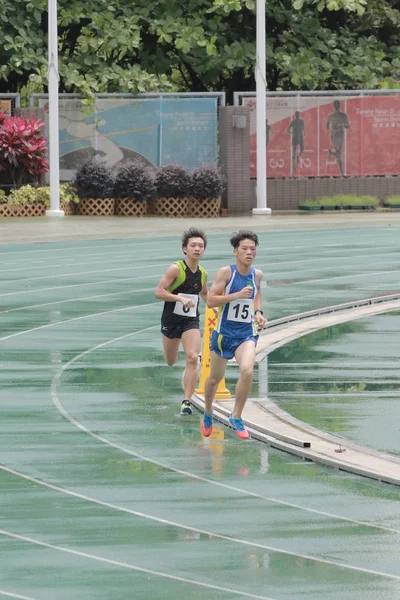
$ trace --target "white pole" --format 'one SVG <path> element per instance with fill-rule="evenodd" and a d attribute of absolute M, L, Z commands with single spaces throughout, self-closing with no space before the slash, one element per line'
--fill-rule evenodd
<path fill-rule="evenodd" d="M 57 0 L 48 0 L 48 79 L 49 101 L 49 155 L 50 177 L 50 195 L 51 209 L 46 211 L 46 216 L 64 216 L 64 211 L 60 210 L 59 185 L 59 123 L 58 100 L 58 39 L 57 16 Z"/>
<path fill-rule="evenodd" d="M 252 213 L 256 215 L 265 214 L 271 214 L 271 209 L 267 208 L 267 173 L 266 164 L 267 160 L 266 137 L 266 54 L 265 50 L 266 40 L 266 31 L 265 0 L 256 0 L 256 65 L 255 69 L 256 91 L 256 132 L 257 168 L 257 208 L 253 209 Z"/>

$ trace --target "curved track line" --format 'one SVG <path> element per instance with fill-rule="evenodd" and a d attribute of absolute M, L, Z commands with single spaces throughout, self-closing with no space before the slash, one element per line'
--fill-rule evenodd
<path fill-rule="evenodd" d="M 321 562 L 330 566 L 335 567 L 344 568 L 350 570 L 361 570 L 367 573 L 371 573 L 370 569 L 365 569 L 331 560 L 289 551 L 269 545 L 230 536 L 186 525 L 123 507 L 81 494 L 37 479 L 6 467 L 0 466 L 0 469 L 11 474 L 46 488 L 110 509 L 159 523 L 171 527 L 175 527 L 183 530 L 200 534 L 245 546 L 285 555 L 298 557 L 319 563 Z M 384 572 L 379 575 L 386 576 Z M 377 572 L 371 572 L 376 576 Z"/>
<path fill-rule="evenodd" d="M 36 600 L 28 596 L 16 594 L 15 593 L 7 592 L 4 590 L 0 590 L 0 596 L 5 596 L 21 600 Z"/>
<path fill-rule="evenodd" d="M 63 552 L 84 558 L 86 558 L 111 565 L 120 567 L 144 573 L 148 575 L 152 575 L 180 582 L 198 586 L 213 590 L 229 593 L 240 596 L 257 600 L 274 600 L 270 597 L 257 595 L 234 589 L 207 583 L 162 572 L 140 567 L 129 563 L 117 561 L 80 551 L 75 550 L 61 546 L 51 544 L 0 529 L 0 534 L 8 537 L 46 548 Z"/>
<path fill-rule="evenodd" d="M 72 364 L 87 354 L 100 348 L 120 340 L 137 334 L 147 330 L 156 329 L 158 325 L 138 331 L 129 333 L 96 346 L 83 352 L 64 365 L 60 371 L 54 376 L 51 386 L 51 391 L 53 402 L 61 414 L 75 426 L 102 443 L 120 450 L 125 453 L 146 461 L 171 471 L 205 482 L 238 492 L 244 494 L 262 499 L 285 506 L 340 520 L 346 521 L 351 523 L 374 528 L 394 533 L 400 533 L 400 531 L 395 529 L 356 520 L 296 504 L 283 501 L 274 498 L 251 492 L 247 490 L 212 480 L 172 467 L 169 465 L 139 454 L 124 447 L 114 443 L 107 439 L 92 432 L 82 424 L 67 413 L 59 401 L 56 390 L 57 384 L 63 372 Z M 130 307 L 97 313 L 49 324 L 0 338 L 0 342 L 27 333 L 41 329 L 48 328 L 65 323 L 69 322 L 120 311 L 151 306 L 158 303 L 149 304 Z"/>
<path fill-rule="evenodd" d="M 282 258 L 280 254 L 274 255 L 263 249 L 258 252 L 258 260 L 266 258 L 271 259 L 271 265 L 279 267 L 309 263 L 314 263 L 330 261 L 339 261 L 348 259 L 350 251 L 337 248 L 343 253 L 333 256 L 319 252 L 319 258 L 313 258 L 293 260 L 273 260 Z M 26 266 L 14 268 L 0 269 L 0 276 L 4 273 L 35 269 L 63 267 L 75 266 L 76 262 L 68 262 L 74 257 L 68 256 L 63 263 L 47 263 L 45 259 L 33 259 L 29 261 L 22 259 L 18 261 L 7 263 L 7 266 L 23 262 Z M 92 256 L 95 259 L 79 263 L 82 265 L 91 265 L 100 262 L 104 264 L 117 261 L 122 262 L 131 261 L 131 258 L 121 260 L 119 257 L 126 257 L 127 249 L 123 252 L 119 252 L 112 254 L 105 250 L 103 253 L 85 254 L 85 259 Z M 377 252 L 375 247 L 374 259 L 388 256 L 399 259 L 394 252 Z M 351 254 L 352 259 L 365 259 L 365 253 L 363 254 Z M 154 254 L 146 254 L 146 258 L 153 259 L 159 258 L 159 253 Z M 212 251 L 215 252 L 219 251 L 223 252 L 225 248 L 218 246 L 213 246 Z M 384 250 L 388 249 L 387 244 L 380 247 Z M 104 261 L 105 256 L 111 260 Z M 206 256 L 202 261 L 207 262 Z"/>
<path fill-rule="evenodd" d="M 139 278 L 135 277 L 125 277 L 121 278 L 104 280 L 93 282 L 63 285 L 44 288 L 40 288 L 24 290 L 20 290 L 12 292 L 5 293 L 1 293 L 0 297 L 12 296 L 13 295 L 35 293 L 46 291 L 58 290 L 62 290 L 70 288 L 92 286 L 110 283 L 116 283 L 132 281 L 135 281 Z"/>
<path fill-rule="evenodd" d="M 118 309 L 113 309 L 108 311 L 104 311 L 99 313 L 91 313 L 91 314 L 64 320 L 58 321 L 30 329 L 19 332 L 0 338 L 0 342 L 22 335 L 36 331 L 72 322 L 94 317 L 101 316 L 112 313 L 120 312 L 128 310 L 133 310 L 138 308 L 142 308 L 159 304 L 159 302 L 150 303 L 141 305 L 135 305 Z"/>
<path fill-rule="evenodd" d="M 81 272 L 73 272 L 55 275 L 50 274 L 48 275 L 35 277 L 15 279 L 11 280 L 0 281 L 0 284 L 3 283 L 8 285 L 12 283 L 22 283 L 32 281 L 42 280 L 49 279 L 60 279 L 66 277 L 73 277 L 83 275 L 93 275 L 99 273 L 103 273 L 120 271 L 122 270 L 149 269 L 149 265 L 143 265 L 139 267 L 131 267 L 128 265 L 123 267 L 117 268 L 113 268 L 97 270 L 93 270 Z M 156 266 L 164 268 L 167 267 L 169 263 L 164 263 Z M 150 277 L 140 277 L 139 279 L 145 279 Z M 152 277 L 157 277 L 157 275 L 152 275 Z"/>
<path fill-rule="evenodd" d="M 149 462 L 165 469 L 190 478 L 207 483 L 246 495 L 271 502 L 280 505 L 336 519 L 354 524 L 394 533 L 400 533 L 400 530 L 390 528 L 361 521 L 306 507 L 297 504 L 284 501 L 253 492 L 234 486 L 200 476 L 171 466 L 162 462 L 140 454 L 91 431 L 67 412 L 62 405 L 58 397 L 57 390 L 57 386 L 63 373 L 74 363 L 92 352 L 116 342 L 155 328 L 158 326 L 153 326 L 141 330 L 120 336 L 102 343 L 81 353 L 63 365 L 53 378 L 51 386 L 51 392 L 52 400 L 57 409 L 64 417 L 67 420 L 77 428 L 104 444 L 114 448 L 141 460 Z"/>
<path fill-rule="evenodd" d="M 31 305 L 10 309 L 0 310 L 0 314 L 6 314 L 14 312 L 19 311 L 35 308 L 68 303 L 91 299 L 91 300 L 100 298 L 111 297 L 121 295 L 129 294 L 133 295 L 133 294 L 145 292 L 154 291 L 154 287 L 149 288 L 141 288 L 138 290 L 129 290 L 120 292 L 105 294 L 90 296 L 86 296 L 64 300 L 61 300 L 45 303 Z"/>

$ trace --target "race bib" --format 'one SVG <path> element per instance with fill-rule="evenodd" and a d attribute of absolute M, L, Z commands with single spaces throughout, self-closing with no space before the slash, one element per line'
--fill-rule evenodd
<path fill-rule="evenodd" d="M 199 297 L 198 295 L 181 293 L 180 296 L 190 299 L 196 304 L 192 307 L 185 307 L 180 301 L 176 302 L 173 313 L 180 316 L 185 317 L 197 317 L 197 308 Z"/>
<path fill-rule="evenodd" d="M 252 307 L 253 301 L 250 299 L 240 299 L 229 303 L 228 313 L 227 316 L 227 320 L 235 322 L 244 323 L 252 323 Z"/>

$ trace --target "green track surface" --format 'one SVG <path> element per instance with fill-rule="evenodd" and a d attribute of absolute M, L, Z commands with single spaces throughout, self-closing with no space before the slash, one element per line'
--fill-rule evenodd
<path fill-rule="evenodd" d="M 203 441 L 199 428 L 200 415 L 179 418 L 183 356 L 174 369 L 163 364 L 159 326 L 162 304 L 154 299 L 154 288 L 167 266 L 181 256 L 179 234 L 167 237 L 0 245 L 0 403 L 1 409 L 0 596 L 44 600 L 149 600 L 185 598 L 196 600 L 254 598 L 281 600 L 395 600 L 400 599 L 400 489 L 306 462 L 253 441 L 242 443 L 228 430 L 217 428 L 215 437 Z M 398 364 L 400 315 L 393 313 L 330 328 L 293 342 L 268 356 L 269 395 L 277 404 L 309 423 L 379 449 L 399 454 Z M 264 312 L 269 319 L 339 303 L 400 291 L 399 227 L 370 227 L 262 232 L 256 265 L 265 272 Z M 226 234 L 211 233 L 204 263 L 211 280 L 218 267 L 233 261 Z M 226 384 L 233 390 L 238 371 L 230 366 Z M 258 395 L 257 373 L 252 394 Z"/>

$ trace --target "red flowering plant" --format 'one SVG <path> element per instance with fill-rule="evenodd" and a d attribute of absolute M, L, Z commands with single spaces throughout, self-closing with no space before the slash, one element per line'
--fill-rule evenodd
<path fill-rule="evenodd" d="M 10 118 L 4 118 L 0 117 L 0 169 L 11 183 L 16 187 L 26 183 L 38 183 L 40 177 L 48 171 L 48 162 L 46 158 L 47 144 L 44 136 L 41 131 L 42 122 L 33 118 L 23 118 L 15 116 Z"/>

